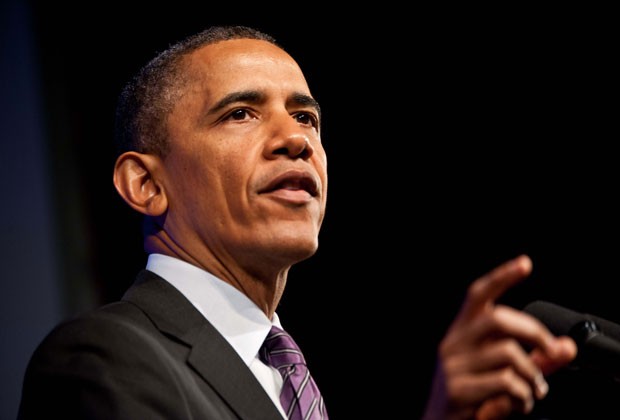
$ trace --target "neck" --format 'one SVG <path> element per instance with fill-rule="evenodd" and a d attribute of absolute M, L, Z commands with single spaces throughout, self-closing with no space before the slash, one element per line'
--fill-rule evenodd
<path fill-rule="evenodd" d="M 238 260 L 226 255 L 219 256 L 205 247 L 199 252 L 190 252 L 172 240 L 161 230 L 157 235 L 145 235 L 144 248 L 147 253 L 158 253 L 179 259 L 207 271 L 222 280 L 232 285 L 247 296 L 271 319 L 279 303 L 284 291 L 289 270 L 292 265 L 284 266 L 261 264 L 240 264 Z M 268 258 L 259 259 L 261 261 L 269 261 Z"/>

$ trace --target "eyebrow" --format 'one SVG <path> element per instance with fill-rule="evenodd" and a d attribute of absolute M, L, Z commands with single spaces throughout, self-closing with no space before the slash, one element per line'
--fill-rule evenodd
<path fill-rule="evenodd" d="M 321 119 L 321 109 L 319 104 L 317 100 L 308 95 L 300 93 L 296 93 L 292 95 L 292 98 L 287 102 L 292 102 L 298 105 L 307 106 L 311 107 L 315 109 L 320 119 Z"/>
<path fill-rule="evenodd" d="M 227 95 L 215 104 L 208 112 L 208 114 L 213 114 L 233 103 L 240 102 L 246 102 L 258 104 L 266 101 L 266 95 L 260 91 L 252 90 L 233 92 Z M 321 118 L 321 112 L 319 103 L 309 95 L 301 93 L 295 93 L 287 100 L 287 104 L 294 104 L 302 106 L 308 106 L 314 108 Z"/>

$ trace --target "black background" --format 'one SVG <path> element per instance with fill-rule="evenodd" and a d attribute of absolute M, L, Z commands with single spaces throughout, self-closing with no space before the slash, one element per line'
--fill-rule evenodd
<path fill-rule="evenodd" d="M 272 9 L 235 3 L 93 3 L 65 6 L 50 2 L 35 2 L 34 11 L 51 149 L 57 175 L 64 171 L 62 153 L 72 150 L 87 221 L 93 282 L 102 303 L 117 298 L 144 264 L 138 219 L 117 196 L 111 181 L 113 162 L 112 130 L 115 99 L 125 81 L 146 61 L 170 43 L 212 24 L 233 23 L 253 26 L 271 33 L 299 62 L 324 113 L 323 141 L 328 154 L 330 176 L 328 210 L 317 255 L 293 268 L 279 312 L 284 324 L 303 347 L 333 418 L 415 418 L 422 407 L 432 373 L 436 345 L 457 310 L 468 283 L 501 262 L 524 252 L 533 257 L 534 274 L 502 299 L 518 308 L 535 299 L 546 299 L 577 310 L 620 322 L 616 293 L 618 256 L 617 67 L 617 42 L 612 42 L 608 11 L 535 7 L 411 6 L 410 10 L 388 5 L 360 7 L 295 3 Z M 618 388 L 604 380 L 581 373 L 563 372 L 555 377 L 548 405 L 550 417 L 608 409 Z M 62 186 L 57 184 L 55 194 L 62 197 Z"/>

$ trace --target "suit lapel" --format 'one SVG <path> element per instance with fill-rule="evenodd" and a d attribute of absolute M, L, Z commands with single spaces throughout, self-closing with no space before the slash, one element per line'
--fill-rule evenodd
<path fill-rule="evenodd" d="M 191 351 L 188 362 L 228 401 L 241 418 L 248 419 L 257 419 L 257 413 L 270 413 L 264 418 L 277 419 L 282 418 L 273 403 L 248 367 L 219 333 L 214 334 L 206 328 L 201 331 Z"/>
<path fill-rule="evenodd" d="M 248 367 L 224 338 L 191 304 L 178 290 L 156 274 L 143 269 L 139 274 L 136 281 L 123 296 L 123 300 L 129 301 L 140 307 L 161 331 L 176 338 L 191 348 L 187 363 L 226 400 L 232 409 L 243 419 L 281 419 L 281 416 L 271 400 Z M 264 413 L 264 417 L 257 414 Z"/>

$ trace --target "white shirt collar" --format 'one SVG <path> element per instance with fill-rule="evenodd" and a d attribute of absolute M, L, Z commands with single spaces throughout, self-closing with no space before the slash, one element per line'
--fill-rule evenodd
<path fill-rule="evenodd" d="M 270 321 L 261 309 L 250 300 L 247 296 L 231 285 L 204 270 L 179 259 L 160 254 L 149 254 L 146 269 L 153 272 L 166 280 L 182 293 L 192 304 L 225 338 L 248 365 L 256 356 L 272 325 L 282 326 L 276 313 Z"/>

